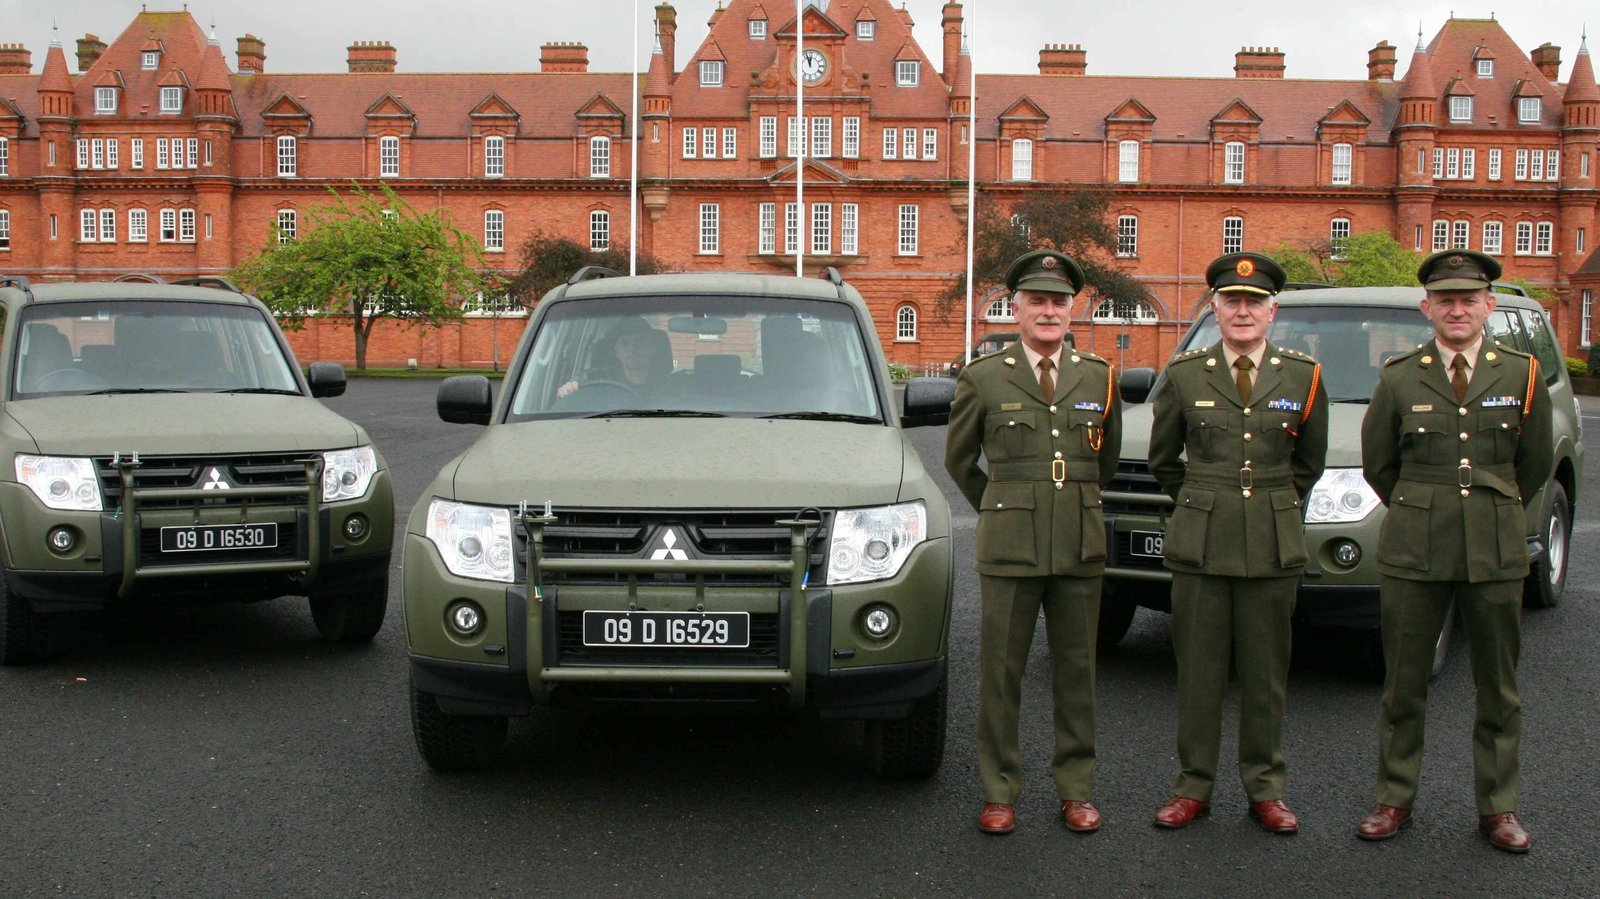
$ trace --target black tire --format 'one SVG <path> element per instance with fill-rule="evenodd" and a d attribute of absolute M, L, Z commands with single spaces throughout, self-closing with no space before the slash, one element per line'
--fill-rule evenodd
<path fill-rule="evenodd" d="M 313 593 L 309 602 L 314 623 L 319 633 L 325 640 L 343 643 L 358 643 L 369 642 L 381 628 L 386 613 L 389 590 L 388 574 L 378 578 L 328 591 Z"/>
<path fill-rule="evenodd" d="M 410 689 L 412 727 L 417 748 L 424 761 L 434 770 L 444 772 L 481 770 L 491 765 L 498 759 L 506 740 L 507 720 L 504 716 L 465 716 L 446 714 L 440 708 L 434 696 L 418 691 L 413 684 Z"/>
<path fill-rule="evenodd" d="M 1532 566 L 1524 590 L 1524 607 L 1537 609 L 1555 608 L 1561 602 L 1567 577 L 1571 536 L 1571 513 L 1565 488 L 1558 482 L 1552 481 L 1549 487 L 1551 509 L 1543 535 L 1545 552 Z"/>
<path fill-rule="evenodd" d="M 896 719 L 870 720 L 866 722 L 865 741 L 869 769 L 881 777 L 900 780 L 926 779 L 938 771 L 944 757 L 947 716 L 947 676 L 943 676 L 934 693 L 914 701 L 910 715 Z"/>
<path fill-rule="evenodd" d="M 59 651 L 61 620 L 57 617 L 35 611 L 27 599 L 10 591 L 3 572 L 0 572 L 0 663 L 7 665 L 21 665 L 42 662 L 52 657 Z"/>
<path fill-rule="evenodd" d="M 1138 608 L 1138 604 L 1130 600 L 1117 597 L 1113 589 L 1105 588 L 1102 592 L 1098 621 L 1097 642 L 1100 649 L 1108 649 L 1117 645 L 1127 635 Z"/>

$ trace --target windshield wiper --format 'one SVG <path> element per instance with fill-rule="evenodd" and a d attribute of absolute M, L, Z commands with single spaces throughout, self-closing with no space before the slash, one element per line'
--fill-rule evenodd
<path fill-rule="evenodd" d="M 141 387 L 139 388 L 110 388 L 94 391 L 87 395 L 136 394 L 157 393 L 184 393 L 189 391 L 178 388 L 163 388 Z"/>
<path fill-rule="evenodd" d="M 591 418 L 630 417 L 727 417 L 722 413 L 696 410 L 674 409 L 619 409 L 610 411 L 591 414 L 584 417 Z"/>
<path fill-rule="evenodd" d="M 1330 401 L 1337 403 L 1366 404 L 1370 404 L 1370 397 L 1347 397 L 1345 398 L 1336 398 Z"/>
<path fill-rule="evenodd" d="M 266 394 L 300 396 L 299 390 L 261 387 L 238 387 L 240 388 L 221 389 L 214 392 L 232 394 Z"/>
<path fill-rule="evenodd" d="M 882 418 L 847 413 L 816 411 L 798 411 L 760 416 L 766 419 L 788 419 L 818 421 L 831 421 L 866 424 L 882 424 Z"/>

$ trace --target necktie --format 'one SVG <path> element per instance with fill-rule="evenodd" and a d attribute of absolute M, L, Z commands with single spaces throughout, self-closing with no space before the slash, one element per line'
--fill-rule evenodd
<path fill-rule="evenodd" d="M 1247 356 L 1238 356 L 1233 364 L 1236 371 L 1236 386 L 1242 401 L 1247 405 L 1250 403 L 1252 385 L 1250 373 L 1253 366 L 1252 360 Z"/>
<path fill-rule="evenodd" d="M 1464 354 L 1458 353 L 1451 362 L 1452 371 L 1451 384 L 1458 402 L 1464 400 L 1468 388 L 1467 363 Z"/>
<path fill-rule="evenodd" d="M 1039 382 L 1042 394 L 1046 402 L 1054 402 L 1055 383 L 1051 373 L 1053 366 L 1052 360 L 1048 358 L 1042 358 L 1039 363 Z"/>

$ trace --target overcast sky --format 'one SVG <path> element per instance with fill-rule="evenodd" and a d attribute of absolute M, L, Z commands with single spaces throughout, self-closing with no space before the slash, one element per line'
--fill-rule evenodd
<path fill-rule="evenodd" d="M 1063 0 L 968 0 L 963 7 L 976 36 L 975 61 L 979 73 L 1036 72 L 1038 51 L 1044 43 L 1082 43 L 1088 55 L 1089 74 L 1231 77 L 1234 54 L 1243 46 L 1276 46 L 1286 53 L 1286 78 L 1363 79 L 1367 50 L 1384 38 L 1399 48 L 1399 74 L 1403 76 L 1420 27 L 1429 41 L 1453 11 L 1461 17 L 1496 17 L 1525 52 L 1546 41 L 1562 47 L 1561 81 L 1569 76 L 1589 15 L 1600 28 L 1600 9 L 1571 0 L 1523 0 L 1473 7 L 1447 2 L 1398 3 L 1393 0 L 1348 0 L 1335 4 L 1250 0 L 1216 4 L 1179 0 L 1104 0 L 1068 3 Z M 628 71 L 635 37 L 626 26 L 638 9 L 639 71 L 648 64 L 654 0 L 510 0 L 470 3 L 453 0 L 387 0 L 381 2 L 310 0 L 200 0 L 187 6 L 205 29 L 214 22 L 229 65 L 235 65 L 235 39 L 248 31 L 266 40 L 268 72 L 344 71 L 347 44 L 355 40 L 387 40 L 396 45 L 400 71 L 537 71 L 538 46 L 548 41 L 581 41 L 589 47 L 591 71 Z M 58 22 L 70 69 L 76 72 L 75 39 L 92 32 L 109 42 L 122 32 L 142 6 L 137 0 L 0 0 L 0 42 L 21 42 L 33 51 L 34 71 L 41 69 L 54 18 Z M 677 0 L 679 68 L 703 39 L 716 0 Z M 936 66 L 941 57 L 940 0 L 904 0 L 916 24 L 916 38 Z M 777 21 L 785 0 L 766 0 L 769 17 Z M 184 4 L 150 2 L 152 10 L 177 9 Z"/>

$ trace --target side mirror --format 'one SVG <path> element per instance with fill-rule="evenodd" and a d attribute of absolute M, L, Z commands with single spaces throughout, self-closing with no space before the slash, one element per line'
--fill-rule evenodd
<path fill-rule="evenodd" d="M 310 364 L 307 375 L 307 380 L 313 397 L 335 397 L 343 395 L 346 390 L 346 374 L 342 365 L 333 362 L 319 361 Z"/>
<path fill-rule="evenodd" d="M 906 384 L 903 400 L 902 428 L 942 425 L 948 424 L 951 405 L 955 391 L 955 381 L 941 377 L 917 377 L 909 380 Z"/>
<path fill-rule="evenodd" d="M 436 403 L 439 416 L 444 422 L 487 425 L 490 421 L 493 402 L 491 385 L 486 377 L 479 375 L 464 375 L 446 378 L 439 386 Z"/>
<path fill-rule="evenodd" d="M 1119 383 L 1119 394 L 1125 404 L 1141 404 L 1148 400 L 1157 376 L 1155 369 L 1148 367 L 1126 369 L 1121 376 Z"/>

